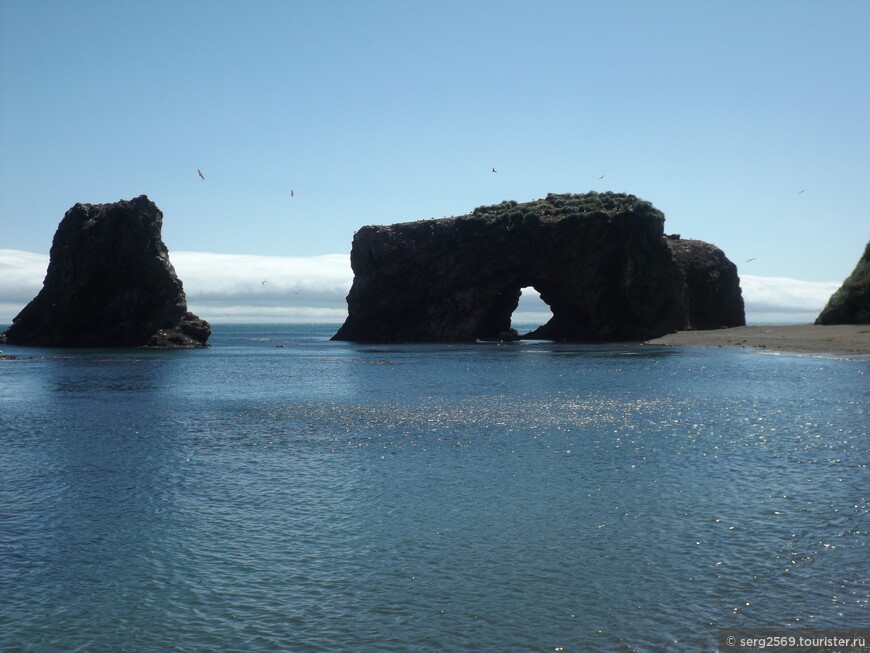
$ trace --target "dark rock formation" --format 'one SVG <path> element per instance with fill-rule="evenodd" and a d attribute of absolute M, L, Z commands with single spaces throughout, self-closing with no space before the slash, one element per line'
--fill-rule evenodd
<path fill-rule="evenodd" d="M 820 325 L 849 324 L 870 324 L 870 241 L 866 247 L 854 270 L 837 291 L 833 294 L 814 323 Z"/>
<path fill-rule="evenodd" d="M 668 241 L 674 252 L 675 259 L 685 278 L 687 321 L 685 328 L 700 330 L 704 330 L 745 325 L 745 309 L 736 265 L 727 258 L 722 250 L 713 245 L 699 240 L 683 239 L 676 235 L 668 237 Z"/>
<path fill-rule="evenodd" d="M 333 339 L 376 342 L 421 341 L 448 342 L 511 337 L 510 320 L 524 286 L 534 287 L 554 313 L 549 323 L 522 337 L 574 341 L 617 341 L 649 339 L 687 326 L 684 276 L 663 233 L 664 215 L 648 203 L 628 194 L 591 193 L 584 195 L 554 195 L 529 203 L 504 202 L 496 206 L 480 207 L 468 216 L 384 226 L 365 226 L 354 235 L 350 261 L 355 275 L 348 299 L 348 318 Z M 710 320 L 699 314 L 699 322 L 706 325 Z"/>
<path fill-rule="evenodd" d="M 67 211 L 56 232 L 51 249 L 49 266 L 42 290 L 17 316 L 5 335 L 9 344 L 54 347 L 204 347 L 210 333 L 210 325 L 188 311 L 181 281 L 177 278 L 161 236 L 163 213 L 145 195 L 132 200 L 100 205 L 77 204 Z"/>

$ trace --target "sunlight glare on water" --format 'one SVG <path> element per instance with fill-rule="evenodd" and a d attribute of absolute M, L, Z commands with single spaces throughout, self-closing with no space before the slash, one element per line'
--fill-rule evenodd
<path fill-rule="evenodd" d="M 222 651 L 596 650 L 714 651 L 719 627 L 861 626 L 868 607 L 868 360 L 763 355 L 747 351 L 540 343 L 370 346 L 328 342 L 329 327 L 219 326 L 209 350 L 179 352 L 34 350 L 6 347 L 22 359 L 2 362 L 0 478 L 0 647 L 5 650 Z"/>

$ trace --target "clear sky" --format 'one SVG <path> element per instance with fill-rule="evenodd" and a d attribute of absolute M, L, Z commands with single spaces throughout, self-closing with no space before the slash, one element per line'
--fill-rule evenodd
<path fill-rule="evenodd" d="M 349 253 L 353 232 L 361 226 L 463 214 L 483 204 L 532 200 L 553 192 L 615 191 L 636 194 L 666 213 L 666 231 L 718 244 L 745 275 L 839 283 L 851 272 L 870 236 L 870 3 L 865 0 L 673 0 L 440 0 L 433 2 L 369 0 L 148 0 L 0 0 L 0 248 L 46 255 L 63 212 L 77 202 L 104 203 L 146 194 L 164 211 L 164 241 L 172 251 L 275 257 L 313 257 Z"/>

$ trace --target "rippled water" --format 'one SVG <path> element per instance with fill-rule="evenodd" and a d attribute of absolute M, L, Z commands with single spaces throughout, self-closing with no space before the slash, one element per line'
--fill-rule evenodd
<path fill-rule="evenodd" d="M 870 595 L 870 443 L 868 421 L 870 359 L 840 359 L 727 349 L 557 345 L 550 343 L 378 346 L 328 342 L 334 327 L 217 326 L 208 351 L 60 351 L 3 347 L 8 353 L 49 357 L 0 363 L 0 650 L 19 651 L 715 651 L 719 626 L 866 626 Z"/>

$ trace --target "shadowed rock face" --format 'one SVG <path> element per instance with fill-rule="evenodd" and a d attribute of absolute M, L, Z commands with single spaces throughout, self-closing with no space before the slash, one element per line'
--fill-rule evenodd
<path fill-rule="evenodd" d="M 699 240 L 681 239 L 677 236 L 669 236 L 668 241 L 674 252 L 675 259 L 685 278 L 685 295 L 687 315 L 687 323 L 684 328 L 699 330 L 705 330 L 745 325 L 745 309 L 736 265 L 727 258 L 722 250 L 711 244 Z"/>
<path fill-rule="evenodd" d="M 591 193 L 584 195 L 554 195 L 529 203 L 505 202 L 499 205 L 479 208 L 465 217 L 361 228 L 354 237 L 350 260 L 355 276 L 348 298 L 348 318 L 333 339 L 377 342 L 422 341 L 447 342 L 503 337 L 509 332 L 511 314 L 515 310 L 523 287 L 532 286 L 552 309 L 552 320 L 524 337 L 573 341 L 609 341 L 646 340 L 688 326 L 684 275 L 663 232 L 664 214 L 632 195 Z M 699 301 L 697 323 L 723 325 L 719 316 L 707 317 Z M 739 321 L 742 325 L 743 299 L 739 299 Z M 685 256 L 687 268 L 693 268 L 693 257 Z"/>
<path fill-rule="evenodd" d="M 210 334 L 210 325 L 188 311 L 182 284 L 176 275 L 161 237 L 163 213 L 145 195 L 132 200 L 100 205 L 76 204 L 65 214 L 54 237 L 47 274 L 41 291 L 18 315 L 5 335 L 9 344 L 56 347 L 203 347 Z"/>
<path fill-rule="evenodd" d="M 833 294 L 814 323 L 820 325 L 849 324 L 870 324 L 870 242 L 868 242 L 864 252 L 853 271 L 838 290 Z"/>

